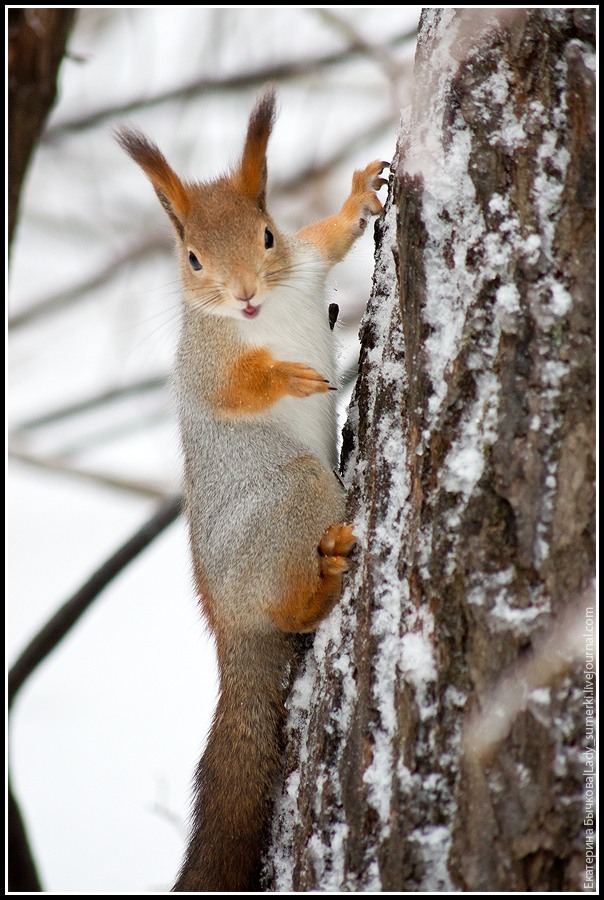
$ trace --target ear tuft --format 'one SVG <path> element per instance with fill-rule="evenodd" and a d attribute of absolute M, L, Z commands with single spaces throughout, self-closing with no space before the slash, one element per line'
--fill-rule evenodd
<path fill-rule="evenodd" d="M 270 87 L 259 97 L 250 115 L 245 143 L 242 158 L 239 166 L 233 176 L 233 181 L 237 190 L 252 200 L 263 210 L 265 206 L 267 175 L 266 153 L 275 118 L 276 97 L 274 88 Z"/>
<path fill-rule="evenodd" d="M 146 138 L 142 133 L 126 128 L 122 128 L 115 131 L 116 139 L 120 145 L 143 170 L 151 182 L 160 201 L 167 213 L 181 239 L 184 237 L 184 221 L 189 210 L 189 201 L 186 189 L 157 146 Z"/>

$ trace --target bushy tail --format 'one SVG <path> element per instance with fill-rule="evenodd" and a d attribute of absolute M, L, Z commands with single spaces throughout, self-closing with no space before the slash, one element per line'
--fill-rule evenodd
<path fill-rule="evenodd" d="M 280 771 L 284 712 L 284 690 L 289 668 L 295 656 L 295 637 L 277 632 L 261 635 L 231 634 L 223 640 L 218 635 L 218 654 L 220 670 L 220 696 L 208 741 L 197 771 L 192 831 L 184 862 L 173 891 L 247 892 L 260 890 L 261 858 L 271 814 L 275 783 Z"/>

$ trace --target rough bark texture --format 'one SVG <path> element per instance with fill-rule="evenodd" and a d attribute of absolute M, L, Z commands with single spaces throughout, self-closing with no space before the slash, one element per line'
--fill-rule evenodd
<path fill-rule="evenodd" d="M 435 9 L 423 12 L 416 58 L 414 103 L 398 143 L 386 219 L 379 228 L 374 287 L 363 326 L 360 375 L 345 434 L 345 468 L 360 547 L 341 604 L 320 630 L 291 694 L 287 765 L 266 866 L 266 887 L 283 891 L 581 890 L 590 888 L 590 828 L 593 671 L 595 285 L 595 201 L 594 10 L 540 9 L 503 11 Z"/>
<path fill-rule="evenodd" d="M 66 42 L 77 10 L 68 8 L 12 8 L 8 9 L 8 104 L 9 118 L 8 171 L 8 209 L 9 247 L 17 218 L 20 193 L 31 155 L 37 143 L 48 115 L 55 101 L 57 73 L 65 51 Z"/>

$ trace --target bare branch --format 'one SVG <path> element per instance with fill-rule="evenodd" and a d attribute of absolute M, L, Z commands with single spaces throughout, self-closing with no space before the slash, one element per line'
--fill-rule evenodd
<path fill-rule="evenodd" d="M 379 46 L 369 41 L 356 29 L 354 25 L 328 8 L 316 8 L 314 13 L 331 27 L 343 34 L 350 43 L 351 47 L 357 49 L 368 58 L 374 60 L 382 71 L 389 84 L 393 111 L 398 112 L 405 104 L 403 95 L 399 88 L 400 81 L 406 75 L 411 77 L 413 66 L 413 59 L 399 63 L 389 51 L 389 47 Z"/>
<path fill-rule="evenodd" d="M 62 137 L 67 133 L 88 129 L 108 120 L 175 100 L 187 99 L 214 92 L 233 91 L 262 85 L 268 82 L 287 81 L 313 73 L 322 68 L 336 65 L 349 60 L 364 51 L 355 46 L 312 59 L 275 65 L 269 65 L 252 72 L 234 74 L 217 78 L 201 78 L 151 97 L 137 98 L 126 103 L 114 105 L 80 117 L 69 120 L 48 129 L 41 140 L 49 141 Z M 415 39 L 416 31 L 415 29 L 397 34 L 386 43 L 385 48 L 392 47 Z"/>
<path fill-rule="evenodd" d="M 26 893 L 41 892 L 42 887 L 34 858 L 31 849 L 21 810 L 13 791 L 9 774 L 8 783 L 8 888 L 10 892 Z"/>
<path fill-rule="evenodd" d="M 278 194 L 290 194 L 294 191 L 304 188 L 306 189 L 311 181 L 323 179 L 329 172 L 368 145 L 371 141 L 375 140 L 376 136 L 393 127 L 393 118 L 389 115 L 381 118 L 360 131 L 354 136 L 348 137 L 342 147 L 334 152 L 322 162 L 306 167 L 287 179 L 278 183 L 273 193 Z"/>
<path fill-rule="evenodd" d="M 143 415 L 132 416 L 127 420 L 113 426 L 109 425 L 89 432 L 61 446 L 56 454 L 59 458 L 68 459 L 76 458 L 90 449 L 98 450 L 99 447 L 121 440 L 127 435 L 133 434 L 169 421 L 167 409 L 158 409 Z M 165 496 L 170 492 L 163 492 Z"/>
<path fill-rule="evenodd" d="M 57 646 L 101 592 L 115 577 L 167 527 L 178 517 L 181 507 L 181 497 L 174 496 L 162 504 L 153 516 L 94 573 L 91 577 L 55 614 L 43 627 L 24 650 L 10 670 L 8 678 L 8 706 L 9 712 L 20 688 L 39 665 Z M 9 890 L 17 892 L 40 892 L 42 888 L 19 806 L 8 777 L 9 805 L 8 812 Z"/>
<path fill-rule="evenodd" d="M 175 812 L 166 805 L 157 800 L 150 808 L 150 811 L 170 824 L 176 831 L 180 840 L 183 841 L 187 838 L 187 824 L 183 822 L 182 817 Z"/>
<path fill-rule="evenodd" d="M 89 276 L 79 283 L 69 288 L 60 290 L 50 296 L 34 302 L 25 309 L 9 317 L 8 325 L 11 330 L 18 328 L 42 317 L 59 311 L 79 300 L 83 295 L 92 291 L 101 286 L 110 278 L 115 276 L 121 269 L 130 264 L 153 254 L 166 247 L 165 241 L 157 237 L 153 237 L 142 244 L 130 249 L 120 256 L 103 265 L 98 272 Z"/>
<path fill-rule="evenodd" d="M 150 519 L 103 564 L 77 592 L 57 611 L 32 640 L 11 668 L 8 677 L 8 705 L 10 709 L 18 692 L 27 679 L 38 666 L 57 646 L 101 592 L 123 569 L 178 517 L 181 509 L 181 496 L 173 496 L 162 504 Z"/>
<path fill-rule="evenodd" d="M 511 666 L 503 674 L 489 694 L 481 700 L 481 711 L 470 718 L 464 729 L 464 752 L 470 758 L 483 762 L 492 756 L 497 747 L 507 736 L 517 716 L 525 710 L 531 699 L 531 692 L 552 684 L 578 660 L 585 659 L 585 608 L 595 605 L 595 590 L 592 585 L 582 592 L 579 600 L 574 602 L 565 616 L 555 623 L 546 637 L 526 661 Z"/>
<path fill-rule="evenodd" d="M 36 429 L 99 407 L 135 394 L 154 391 L 165 387 L 168 382 L 168 375 L 162 375 L 126 385 L 109 389 L 79 401 L 58 408 L 24 421 L 15 427 L 15 433 Z"/>
<path fill-rule="evenodd" d="M 377 45 L 367 40 L 357 29 L 354 25 L 336 13 L 330 7 L 314 8 L 315 14 L 325 23 L 342 34 L 349 42 L 350 49 L 354 48 L 375 61 L 384 72 L 389 81 L 399 77 L 403 68 L 396 60 L 389 51 L 389 47 Z M 416 30 L 412 34 L 416 36 Z"/>
<path fill-rule="evenodd" d="M 170 494 L 172 486 L 168 485 L 163 486 L 146 481 L 124 478 L 114 475 L 78 467 L 68 460 L 60 457 L 39 457 L 25 450 L 9 446 L 8 458 L 46 470 L 93 482 L 112 488 L 137 494 L 153 499 L 164 499 Z"/>

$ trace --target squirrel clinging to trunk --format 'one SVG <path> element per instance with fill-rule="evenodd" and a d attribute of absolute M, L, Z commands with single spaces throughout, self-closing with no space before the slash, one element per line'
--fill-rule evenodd
<path fill-rule="evenodd" d="M 352 527 L 343 521 L 345 510 L 343 490 L 334 470 L 336 450 L 334 349 L 325 296 L 326 272 L 344 257 L 371 217 L 383 211 L 376 192 L 386 182 L 380 176 L 387 163 L 375 161 L 353 175 L 351 193 L 338 214 L 301 229 L 294 237 L 281 232 L 266 208 L 267 146 L 275 116 L 275 94 L 269 89 L 260 96 L 250 116 L 241 162 L 227 175 L 204 183 L 181 180 L 156 146 L 140 133 L 124 128 L 117 133 L 120 144 L 147 175 L 174 227 L 183 291 L 182 326 L 175 375 L 184 463 L 184 490 L 194 574 L 203 613 L 216 640 L 221 692 L 210 733 L 197 771 L 191 835 L 174 891 L 259 891 L 261 859 L 279 769 L 286 679 L 296 652 L 296 634 L 313 631 L 336 603 L 354 540 Z"/>

